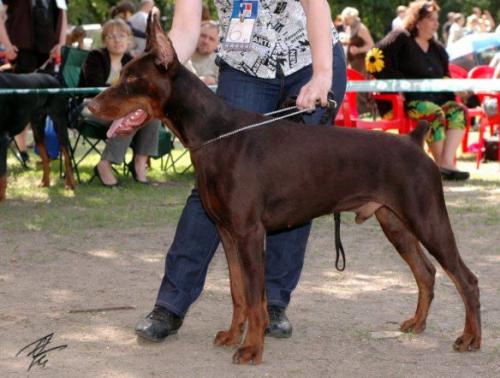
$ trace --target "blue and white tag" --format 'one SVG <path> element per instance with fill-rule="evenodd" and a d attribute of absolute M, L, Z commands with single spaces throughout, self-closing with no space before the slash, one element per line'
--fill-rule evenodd
<path fill-rule="evenodd" d="M 65 0 L 56 0 L 56 4 L 59 9 L 63 10 L 67 10 L 67 4 Z"/>
<path fill-rule="evenodd" d="M 229 25 L 225 39 L 222 44 L 224 49 L 231 50 L 245 51 L 250 49 L 252 38 L 254 33 L 255 25 L 258 14 L 258 1 L 252 0 L 235 0 L 233 4 L 233 9 Z"/>

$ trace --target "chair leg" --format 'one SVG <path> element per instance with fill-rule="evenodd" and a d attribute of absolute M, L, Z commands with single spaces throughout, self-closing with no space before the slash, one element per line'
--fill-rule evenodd
<path fill-rule="evenodd" d="M 487 121 L 485 117 L 481 119 L 479 129 L 478 152 L 477 150 L 476 161 L 476 168 L 479 169 L 484 152 L 484 146 L 485 142 L 484 137 L 485 130 L 487 126 Z"/>
<path fill-rule="evenodd" d="M 22 158 L 21 155 L 21 151 L 15 139 L 15 137 L 10 137 L 8 144 L 11 150 L 16 158 L 21 164 L 24 169 L 29 169 L 28 165 L 26 163 Z M 13 149 L 12 144 L 14 144 L 14 148 Z"/>
<path fill-rule="evenodd" d="M 102 153 L 97 146 L 101 140 L 99 139 L 94 142 L 90 139 L 83 136 L 79 134 L 75 143 L 71 148 L 71 152 L 73 164 L 77 177 L 78 183 L 81 184 L 81 179 L 79 173 L 78 167 L 83 160 L 92 152 L 96 152 L 101 157 Z M 84 143 L 88 143 L 89 147 L 85 153 L 76 161 L 75 154 L 77 147 L 80 142 Z M 94 174 L 88 182 L 92 182 Z"/>
<path fill-rule="evenodd" d="M 466 126 L 462 141 L 462 153 L 467 153 L 468 151 L 468 138 L 471 126 L 471 117 L 467 116 L 466 119 Z"/>

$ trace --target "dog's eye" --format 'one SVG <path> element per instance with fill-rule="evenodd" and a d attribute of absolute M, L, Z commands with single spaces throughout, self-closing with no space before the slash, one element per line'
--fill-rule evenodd
<path fill-rule="evenodd" d="M 126 78 L 126 82 L 129 84 L 136 82 L 139 79 L 135 76 L 129 76 Z"/>

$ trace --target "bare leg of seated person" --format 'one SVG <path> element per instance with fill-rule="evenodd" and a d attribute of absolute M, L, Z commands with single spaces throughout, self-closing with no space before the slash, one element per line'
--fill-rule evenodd
<path fill-rule="evenodd" d="M 134 162 L 136 178 L 138 181 L 147 182 L 146 171 L 148 156 L 146 155 L 141 155 L 137 154 L 136 156 L 135 154 Z"/>
<path fill-rule="evenodd" d="M 431 152 L 436 163 L 439 167 L 451 170 L 456 170 L 456 164 L 455 160 L 456 152 L 461 143 L 464 134 L 464 130 L 454 129 L 448 129 L 446 133 L 446 139 L 430 144 Z"/>
<path fill-rule="evenodd" d="M 111 162 L 107 160 L 100 160 L 100 161 L 97 166 L 97 170 L 99 174 L 100 179 L 103 184 L 109 186 L 116 185 L 118 182 L 114 175 L 111 164 Z"/>

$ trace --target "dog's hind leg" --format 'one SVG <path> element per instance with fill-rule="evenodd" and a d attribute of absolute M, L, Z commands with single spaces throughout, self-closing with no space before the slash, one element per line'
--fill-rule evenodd
<path fill-rule="evenodd" d="M 6 133 L 0 132 L 0 202 L 5 200 L 6 196 L 7 180 L 7 154 L 9 139 Z"/>
<path fill-rule="evenodd" d="M 242 345 L 237 350 L 233 356 L 233 363 L 244 364 L 250 363 L 259 364 L 262 362 L 262 357 L 264 342 L 264 333 L 268 323 L 268 315 L 266 306 L 265 287 L 265 255 L 264 246 L 265 230 L 262 224 L 258 223 L 243 234 L 239 233 L 236 239 L 237 248 L 242 274 L 242 279 L 246 303 L 245 313 L 248 320 L 248 326 L 246 335 Z"/>
<path fill-rule="evenodd" d="M 224 248 L 228 264 L 230 281 L 231 293 L 233 305 L 233 309 L 232 322 L 229 330 L 218 331 L 213 343 L 218 346 L 237 346 L 240 344 L 246 319 L 246 303 L 241 263 L 238 255 L 236 242 L 224 228 L 218 227 L 219 234 Z"/>
<path fill-rule="evenodd" d="M 424 246 L 436 259 L 454 283 L 465 305 L 465 322 L 463 334 L 455 341 L 454 349 L 461 352 L 479 349 L 481 344 L 481 330 L 480 307 L 478 280 L 465 264 L 458 251 L 445 205 L 443 195 L 436 192 L 433 196 L 428 194 L 435 192 L 430 191 L 426 193 L 426 209 L 425 218 L 418 219 L 414 216 L 409 222 L 415 230 L 415 234 Z"/>
<path fill-rule="evenodd" d="M 50 187 L 50 160 L 45 145 L 44 141 L 45 137 L 45 120 L 46 114 L 40 113 L 33 116 L 31 120 L 31 124 L 33 133 L 34 141 L 38 149 L 42 163 L 43 174 L 41 183 L 40 184 L 41 187 Z"/>
<path fill-rule="evenodd" d="M 403 223 L 392 211 L 385 207 L 380 207 L 375 214 L 386 236 L 409 266 L 415 278 L 418 288 L 418 303 L 415 315 L 401 324 L 401 331 L 419 333 L 425 329 L 427 317 L 434 294 L 434 286 L 436 269 L 423 252 L 416 237 L 411 233 Z"/>

